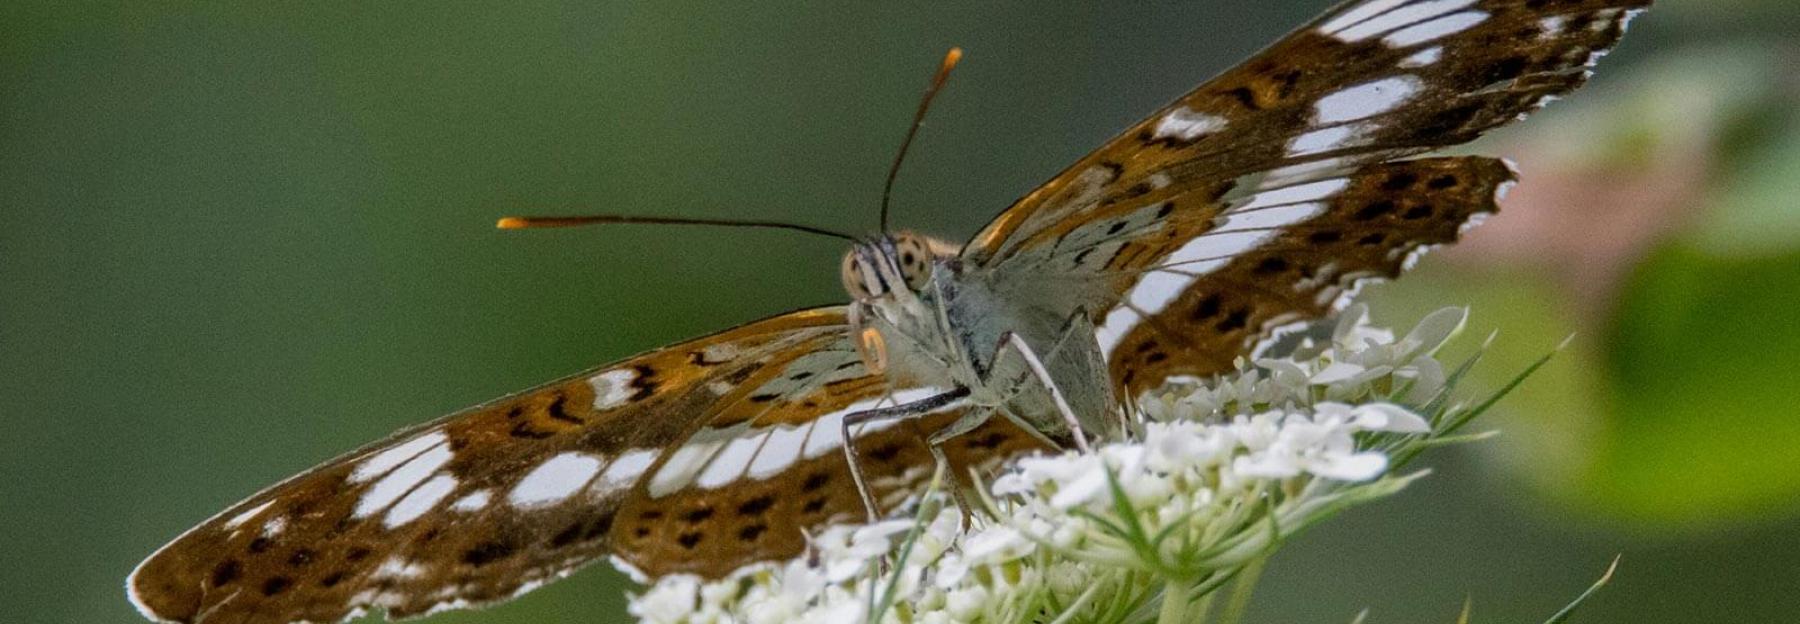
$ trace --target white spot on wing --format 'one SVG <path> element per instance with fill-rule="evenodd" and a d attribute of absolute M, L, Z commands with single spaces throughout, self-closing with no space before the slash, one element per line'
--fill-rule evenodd
<path fill-rule="evenodd" d="M 740 355 L 741 351 L 737 345 L 733 343 L 715 343 L 710 344 L 703 348 L 702 353 L 704 359 L 709 362 L 721 363 L 736 359 Z"/>
<path fill-rule="evenodd" d="M 377 481 L 362 495 L 353 513 L 354 517 L 367 517 L 386 508 L 449 462 L 453 455 L 446 442 L 440 442 L 409 460 Z"/>
<path fill-rule="evenodd" d="M 426 570 L 423 566 L 417 563 L 410 563 L 406 560 L 398 556 L 387 558 L 371 575 L 372 579 L 380 580 L 395 579 L 399 580 L 414 579 L 423 576 Z"/>
<path fill-rule="evenodd" d="M 451 504 L 450 508 L 455 511 L 465 513 L 472 513 L 485 508 L 491 502 L 491 490 L 482 489 L 463 496 Z"/>
<path fill-rule="evenodd" d="M 1299 156 L 1319 153 L 1348 146 L 1360 131 L 1360 125 L 1351 124 L 1324 128 L 1300 135 L 1290 142 L 1288 150 L 1289 156 Z"/>
<path fill-rule="evenodd" d="M 385 474 L 400 464 L 417 456 L 421 453 L 447 440 L 447 436 L 441 432 L 433 431 L 382 451 L 364 460 L 356 466 L 347 480 L 351 483 L 362 483 Z"/>
<path fill-rule="evenodd" d="M 272 506 L 275 501 L 271 500 L 239 514 L 233 517 L 223 525 L 223 529 L 234 529 L 253 519 Z"/>
<path fill-rule="evenodd" d="M 1399 66 L 1407 68 L 1416 68 L 1429 66 L 1434 64 L 1441 60 L 1443 49 L 1441 46 L 1435 46 L 1426 48 L 1412 54 L 1400 61 Z"/>
<path fill-rule="evenodd" d="M 1184 289 L 1194 281 L 1195 275 L 1161 271 L 1151 271 L 1140 278 L 1130 291 L 1127 300 L 1133 308 L 1147 314 L 1155 314 L 1160 312 L 1169 304 L 1176 300 Z"/>
<path fill-rule="evenodd" d="M 633 394 L 631 386 L 639 374 L 634 368 L 622 368 L 604 372 L 589 378 L 588 382 L 595 393 L 594 408 L 598 410 L 606 410 L 618 407 L 626 403 Z"/>
<path fill-rule="evenodd" d="M 1372 2 L 1329 22 L 1326 27 L 1327 33 L 1347 42 L 1361 41 L 1387 32 L 1452 12 L 1474 4 L 1476 0 L 1426 0 L 1419 2 Z M 1390 47 L 1400 47 L 1390 43 Z"/>
<path fill-rule="evenodd" d="M 1153 137 L 1158 139 L 1173 137 L 1185 141 L 1191 141 L 1201 136 L 1215 132 L 1224 127 L 1228 122 L 1223 118 L 1198 112 L 1186 107 L 1179 107 L 1163 117 L 1154 130 Z"/>
<path fill-rule="evenodd" d="M 1275 206 L 1315 201 L 1332 196 L 1346 188 L 1349 182 L 1348 178 L 1333 178 L 1291 186 L 1260 191 L 1246 204 L 1232 212 L 1247 212 Z"/>
<path fill-rule="evenodd" d="M 660 497 L 686 486 L 704 466 L 706 462 L 726 440 L 713 440 L 709 441 L 690 441 L 672 453 L 655 475 L 650 480 L 648 491 L 652 497 Z"/>
<path fill-rule="evenodd" d="M 619 456 L 610 464 L 600 478 L 600 485 L 603 489 L 608 491 L 634 483 L 655 461 L 657 452 L 649 449 L 634 449 Z"/>
<path fill-rule="evenodd" d="M 736 480 L 744 474 L 768 434 L 737 438 L 731 441 L 718 453 L 696 479 L 696 483 L 699 487 L 709 489 L 721 486 Z"/>
<path fill-rule="evenodd" d="M 778 473 L 797 462 L 801 457 L 811 427 L 795 427 L 777 426 L 771 432 L 756 457 L 749 466 L 748 473 L 751 478 L 762 479 Z"/>
<path fill-rule="evenodd" d="M 1421 87 L 1421 81 L 1415 76 L 1403 75 L 1385 78 L 1348 87 L 1322 97 L 1315 102 L 1315 122 L 1322 125 L 1362 119 L 1388 112 L 1400 106 L 1417 94 Z"/>
<path fill-rule="evenodd" d="M 1344 29 L 1367 20 L 1372 17 L 1392 9 L 1407 0 L 1371 0 L 1353 8 L 1328 21 L 1319 28 L 1320 31 L 1329 34 L 1336 34 Z"/>
<path fill-rule="evenodd" d="M 543 462 L 520 480 L 508 494 L 508 502 L 517 507 L 530 507 L 557 503 L 563 501 L 589 483 L 600 471 L 602 460 L 596 456 L 575 452 L 563 452 Z"/>
<path fill-rule="evenodd" d="M 1141 316 L 1131 309 L 1122 306 L 1115 308 L 1109 312 L 1102 325 L 1096 330 L 1096 339 L 1100 346 L 1102 354 L 1110 358 L 1110 354 L 1135 325 L 1141 320 Z"/>
<path fill-rule="evenodd" d="M 1397 48 L 1406 47 L 1434 40 L 1460 32 L 1479 24 L 1487 19 L 1488 14 L 1481 11 L 1465 11 L 1410 26 L 1394 32 L 1383 38 L 1383 43 L 1390 47 Z"/>
<path fill-rule="evenodd" d="M 410 492 L 390 509 L 384 519 L 384 525 L 390 529 L 404 525 L 423 515 L 432 509 L 455 489 L 458 480 L 447 474 L 439 473 Z"/>
<path fill-rule="evenodd" d="M 1552 39 L 1562 34 L 1567 22 L 1566 16 L 1560 15 L 1550 15 L 1539 20 L 1538 25 L 1541 31 L 1539 39 Z"/>

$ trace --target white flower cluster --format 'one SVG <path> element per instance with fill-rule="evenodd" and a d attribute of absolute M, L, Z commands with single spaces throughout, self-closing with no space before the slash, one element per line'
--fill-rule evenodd
<path fill-rule="evenodd" d="M 809 557 L 748 568 L 712 583 L 686 576 L 665 577 L 633 599 L 630 611 L 644 622 L 769 624 L 862 622 L 1174 621 L 1294 532 L 1350 505 L 1391 494 L 1410 480 L 1386 476 L 1391 451 L 1429 438 L 1434 421 L 1400 405 L 1423 405 L 1444 391 L 1445 375 L 1431 353 L 1462 324 L 1460 309 L 1432 314 L 1403 339 L 1367 326 L 1363 309 L 1352 308 L 1335 327 L 1314 328 L 1313 335 L 1294 335 L 1249 366 L 1214 383 L 1178 384 L 1139 400 L 1133 411 L 1140 422 L 1132 439 L 1100 445 L 1090 452 L 1020 458 L 980 494 L 981 512 L 965 530 L 963 514 L 936 493 L 917 503 L 913 516 L 859 526 L 831 526 L 812 536 Z"/>

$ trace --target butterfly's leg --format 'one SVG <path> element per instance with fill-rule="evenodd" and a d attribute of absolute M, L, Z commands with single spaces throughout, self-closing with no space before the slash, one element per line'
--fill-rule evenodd
<path fill-rule="evenodd" d="M 1003 351 L 1009 347 L 1021 357 L 1032 375 L 1047 389 L 1058 412 L 1064 419 L 1079 450 L 1085 453 L 1091 450 L 1079 421 L 1057 384 L 1053 381 L 1042 361 L 1025 341 L 1015 333 L 1009 331 L 1002 334 L 999 347 Z"/>
<path fill-rule="evenodd" d="M 971 525 L 973 508 L 966 499 L 962 490 L 962 476 L 950 472 L 953 468 L 942 448 L 946 442 L 976 429 L 992 417 L 994 410 L 988 409 L 983 411 L 969 413 L 944 428 L 934 432 L 926 438 L 925 442 L 935 461 L 937 468 L 950 477 L 949 490 L 961 513 L 961 527 L 966 529 Z"/>
<path fill-rule="evenodd" d="M 840 425 L 840 433 L 849 472 L 863 502 L 870 523 L 880 520 L 877 515 L 878 508 L 872 492 L 867 485 L 852 434 L 852 428 L 868 423 L 890 420 L 916 418 L 941 410 L 966 398 L 970 393 L 969 388 L 957 388 L 949 391 L 904 404 L 855 412 L 845 415 Z"/>

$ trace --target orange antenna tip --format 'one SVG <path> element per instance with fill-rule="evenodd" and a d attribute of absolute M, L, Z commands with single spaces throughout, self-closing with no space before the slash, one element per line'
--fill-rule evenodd
<path fill-rule="evenodd" d="M 501 229 L 523 229 L 529 227 L 530 223 L 527 219 L 519 217 L 503 217 L 498 220 L 496 224 L 496 228 Z"/>

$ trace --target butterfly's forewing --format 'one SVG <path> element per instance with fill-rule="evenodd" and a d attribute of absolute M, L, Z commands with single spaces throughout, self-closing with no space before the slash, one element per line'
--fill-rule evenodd
<path fill-rule="evenodd" d="M 654 573 L 681 570 L 718 575 L 749 561 L 797 555 L 803 528 L 863 510 L 852 489 L 848 497 L 837 423 L 844 411 L 897 393 L 863 368 L 846 341 L 841 308 L 824 308 L 782 315 L 650 353 L 494 401 L 407 431 L 273 486 L 194 528 L 146 560 L 127 582 L 134 601 L 153 619 L 184 622 L 330 622 L 375 607 L 399 617 L 503 600 L 559 577 L 594 559 L 613 553 Z M 910 460 L 871 463 L 871 475 L 895 492 L 908 466 L 931 464 L 917 458 L 909 431 L 888 428 L 859 438 L 859 444 Z M 1024 436 L 1002 434 L 998 444 Z"/>
<path fill-rule="evenodd" d="M 962 252 L 965 258 L 1009 280 L 1050 280 L 1067 307 L 1093 313 L 1116 378 L 1131 395 L 1173 374 L 1214 374 L 1274 325 L 1327 312 L 1317 299 L 1364 277 L 1392 275 L 1415 248 L 1451 242 L 1469 216 L 1491 211 L 1493 193 L 1512 177 L 1490 160 L 1456 159 L 1389 164 L 1394 159 L 1471 140 L 1485 131 L 1518 118 L 1584 83 L 1590 65 L 1619 39 L 1629 17 L 1649 0 L 1362 0 L 1347 2 L 1130 128 L 1014 204 L 983 229 Z M 1441 169 L 1462 171 L 1454 187 L 1379 185 L 1409 167 L 1419 177 Z M 1431 208 L 1387 218 L 1356 219 L 1356 213 L 1381 200 Z M 1296 240 L 1283 232 L 1302 229 L 1321 234 L 1317 240 Z M 1153 270 L 1174 260 L 1186 269 Z M 1207 302 L 1220 294 L 1218 318 Z"/>

